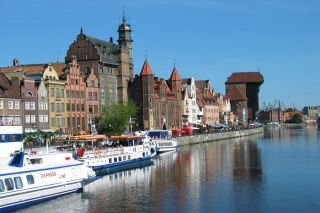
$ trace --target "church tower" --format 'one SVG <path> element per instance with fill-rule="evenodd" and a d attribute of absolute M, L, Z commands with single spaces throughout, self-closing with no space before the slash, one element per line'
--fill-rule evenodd
<path fill-rule="evenodd" d="M 154 84 L 154 74 L 147 60 L 145 60 L 145 61 L 140 74 L 142 81 L 142 111 L 143 117 L 142 119 L 144 130 L 150 130 L 154 129 L 154 115 L 155 105 Z"/>
<path fill-rule="evenodd" d="M 178 72 L 175 66 L 174 67 L 172 73 L 169 80 L 168 81 L 169 87 L 170 85 L 171 90 L 174 95 L 175 99 L 177 99 L 177 107 L 174 108 L 174 117 L 173 121 L 171 125 L 172 128 L 177 127 L 179 128 L 181 123 L 182 123 L 181 106 L 182 97 L 181 92 L 182 82 Z"/>
<path fill-rule="evenodd" d="M 126 23 L 127 18 L 126 20 L 125 15 L 123 10 L 123 12 L 122 24 L 120 24 L 118 30 L 119 38 L 117 41 L 120 46 L 121 52 L 125 51 L 126 50 L 128 51 L 129 57 L 127 58 L 122 58 L 119 60 L 128 62 L 129 64 L 129 75 L 132 79 L 134 76 L 134 66 L 133 62 L 132 45 L 133 39 L 132 41 L 131 34 L 132 30 L 131 29 L 130 24 Z"/>

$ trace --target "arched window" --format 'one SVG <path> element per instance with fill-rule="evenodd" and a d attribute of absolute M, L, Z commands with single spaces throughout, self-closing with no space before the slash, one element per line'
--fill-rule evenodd
<path fill-rule="evenodd" d="M 26 95 L 28 97 L 33 97 L 33 93 L 30 91 L 28 91 Z"/>

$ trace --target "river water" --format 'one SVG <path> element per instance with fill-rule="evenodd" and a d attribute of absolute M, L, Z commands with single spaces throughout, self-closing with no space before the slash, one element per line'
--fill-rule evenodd
<path fill-rule="evenodd" d="M 160 155 L 154 159 L 154 165 L 116 173 L 105 176 L 101 179 L 86 186 L 83 193 L 72 194 L 26 208 L 17 212 L 41 212 L 45 213 L 58 212 L 70 213 L 79 212 L 91 213 L 100 212 L 162 212 L 166 213 L 175 212 L 275 212 L 320 212 L 320 133 L 315 125 L 297 127 L 266 127 L 265 132 L 253 136 L 180 147 L 176 152 Z"/>

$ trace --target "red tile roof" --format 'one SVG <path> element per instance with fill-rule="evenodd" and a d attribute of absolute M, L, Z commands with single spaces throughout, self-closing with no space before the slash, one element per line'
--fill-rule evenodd
<path fill-rule="evenodd" d="M 20 97 L 19 92 L 15 91 L 12 86 L 10 81 L 9 80 L 2 71 L 1 73 L 0 71 L 0 97 L 3 98 L 18 98 Z"/>
<path fill-rule="evenodd" d="M 176 81 L 180 81 L 181 79 L 176 68 L 174 67 L 173 71 L 172 72 L 171 76 L 169 80 Z"/>
<path fill-rule="evenodd" d="M 140 75 L 154 75 L 154 74 L 147 60 L 145 60 L 144 64 L 141 71 Z"/>
<path fill-rule="evenodd" d="M 263 83 L 263 77 L 260 72 L 235 72 L 237 73 L 232 73 L 232 74 L 225 83 L 239 83 L 252 82 Z"/>
<path fill-rule="evenodd" d="M 248 100 L 248 98 L 239 90 L 237 86 L 233 86 L 228 92 L 225 97 L 230 99 L 232 101 L 239 101 Z"/>
<path fill-rule="evenodd" d="M 27 75 L 42 74 L 48 64 L 27 64 L 23 65 L 7 67 L 4 67 L 0 69 L 5 73 L 14 72 L 18 71 L 23 72 Z M 53 67 L 54 69 L 57 73 L 60 76 L 64 74 L 64 70 L 68 67 L 68 65 L 63 63 L 53 63 Z"/>

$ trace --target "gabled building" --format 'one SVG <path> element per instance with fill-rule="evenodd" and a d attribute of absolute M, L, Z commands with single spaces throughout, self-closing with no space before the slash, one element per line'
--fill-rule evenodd
<path fill-rule="evenodd" d="M 131 29 L 130 24 L 126 23 L 126 19 L 124 15 L 122 24 L 119 25 L 118 32 L 119 37 L 117 41 L 119 44 L 114 44 L 112 36 L 109 41 L 92 37 L 84 34 L 81 27 L 80 33 L 75 41 L 70 45 L 65 58 L 65 62 L 68 63 L 72 62 L 74 54 L 76 56 L 77 62 L 80 66 L 80 71 L 86 75 L 89 75 L 92 68 L 99 81 L 100 85 L 100 103 L 101 107 L 107 104 L 121 100 L 127 103 L 128 99 L 128 86 L 130 79 L 134 77 L 134 68 L 132 52 L 132 48 Z"/>
<path fill-rule="evenodd" d="M 0 121 L 0 125 L 22 125 L 21 120 L 23 116 L 22 103 L 22 98 L 20 94 L 20 81 L 18 77 L 12 77 L 10 81 L 3 72 L 0 72 L 0 115 L 9 116 L 9 119 L 5 119 L 1 117 Z"/>
<path fill-rule="evenodd" d="M 86 85 L 85 78 L 84 74 L 80 70 L 80 66 L 77 62 L 77 59 L 74 55 L 72 62 L 68 64 L 68 68 L 65 71 L 65 79 L 66 101 L 66 110 L 67 120 L 68 134 L 72 134 L 76 132 L 81 133 L 78 131 L 84 131 L 88 130 L 87 126 L 88 122 L 85 108 L 87 108 L 86 99 L 87 98 L 86 94 Z M 92 100 L 92 92 L 90 97 Z"/>
<path fill-rule="evenodd" d="M 129 91 L 130 97 L 138 106 L 141 104 L 139 111 L 137 120 L 138 126 L 137 128 L 145 130 L 160 129 L 169 129 L 175 127 L 181 128 L 182 119 L 181 114 L 181 81 L 177 70 L 174 66 L 174 68 L 169 79 L 165 80 L 162 78 L 154 77 L 154 74 L 147 60 L 145 60 L 144 64 L 140 73 L 140 75 L 136 75 L 132 81 L 129 86 Z"/>

